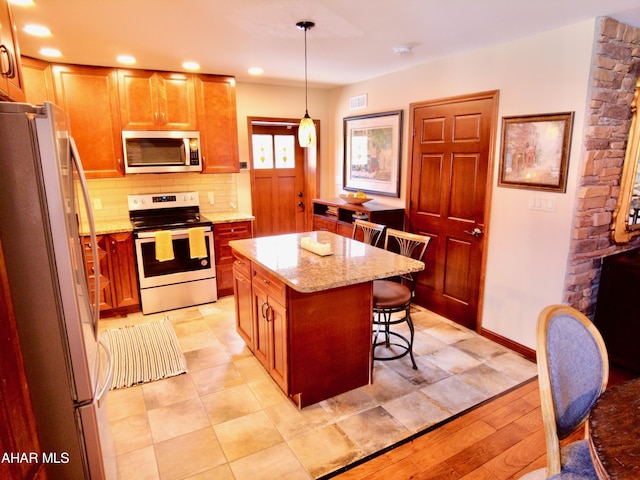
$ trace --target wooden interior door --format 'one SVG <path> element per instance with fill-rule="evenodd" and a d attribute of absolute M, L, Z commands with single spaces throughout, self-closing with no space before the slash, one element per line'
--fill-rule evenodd
<path fill-rule="evenodd" d="M 259 237 L 264 236 L 306 231 L 306 223 L 305 205 L 311 201 L 307 199 L 305 179 L 305 153 L 303 148 L 299 146 L 297 138 L 297 123 L 281 123 L 253 122 L 251 126 L 251 149 L 252 155 L 251 176 L 253 213 L 255 217 L 254 228 L 254 236 Z"/>
<path fill-rule="evenodd" d="M 490 167 L 494 142 L 498 100 L 498 91 L 410 105 L 413 136 L 410 156 L 409 219 L 411 231 L 432 237 L 425 258 L 426 270 L 420 275 L 416 289 L 416 303 L 474 330 L 478 330 L 478 315 L 483 284 L 486 243 L 485 231 L 488 218 L 491 180 Z"/>

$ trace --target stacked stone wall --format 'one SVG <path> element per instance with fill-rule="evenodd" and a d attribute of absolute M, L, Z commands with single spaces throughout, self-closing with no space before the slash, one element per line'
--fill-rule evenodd
<path fill-rule="evenodd" d="M 577 202 L 574 215 L 568 269 L 563 302 L 573 306 L 592 318 L 595 311 L 601 268 L 602 257 L 640 246 L 640 237 L 625 245 L 618 245 L 613 242 L 610 235 L 613 214 L 619 194 L 622 169 L 631 120 L 631 105 L 634 88 L 640 72 L 640 29 L 631 27 L 610 18 L 603 18 L 598 20 L 592 63 L 590 83 L 590 96 L 584 142 L 584 156 L 579 181 Z"/>

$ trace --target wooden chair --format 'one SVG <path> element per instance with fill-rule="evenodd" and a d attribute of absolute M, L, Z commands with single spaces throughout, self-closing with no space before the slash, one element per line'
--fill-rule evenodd
<path fill-rule="evenodd" d="M 354 221 L 353 226 L 352 234 L 351 238 L 355 240 L 359 230 L 363 232 L 363 242 L 374 246 L 378 246 L 379 240 L 382 238 L 382 234 L 386 226 L 381 224 L 374 223 L 363 220 L 358 219 Z"/>
<path fill-rule="evenodd" d="M 410 306 L 415 293 L 415 282 L 417 273 L 410 273 L 397 278 L 398 282 L 393 279 L 377 280 L 373 281 L 373 323 L 374 327 L 373 350 L 373 360 L 393 360 L 409 355 L 414 369 L 418 369 L 413 354 L 414 327 L 410 314 Z M 389 228 L 386 233 L 384 248 L 394 250 L 398 248 L 400 254 L 409 257 L 422 261 L 430 240 L 428 236 L 414 234 Z M 393 331 L 391 327 L 405 322 L 409 329 L 409 338 L 397 331 Z M 391 355 L 376 355 L 376 348 L 384 347 L 390 351 Z M 398 313 L 404 313 L 401 317 L 393 316 Z M 383 335 L 383 339 L 378 341 L 379 335 Z"/>
<path fill-rule="evenodd" d="M 559 475 L 553 478 L 598 478 L 591 461 L 587 439 L 574 442 L 560 449 L 560 441 L 570 435 L 584 424 L 594 403 L 606 388 L 609 374 L 609 364 L 605 344 L 599 332 L 591 321 L 579 311 L 569 306 L 561 305 L 550 305 L 539 314 L 537 336 L 537 355 L 541 404 L 547 451 L 547 477 Z"/>

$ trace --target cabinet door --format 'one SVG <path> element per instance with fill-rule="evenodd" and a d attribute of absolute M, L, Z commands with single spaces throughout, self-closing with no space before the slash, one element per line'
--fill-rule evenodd
<path fill-rule="evenodd" d="M 157 73 L 159 95 L 158 93 L 160 117 L 162 124 L 162 129 L 175 130 L 197 130 L 198 126 L 193 75 L 162 72 Z"/>
<path fill-rule="evenodd" d="M 138 70 L 127 70 L 119 69 L 118 74 L 118 82 L 120 98 L 122 129 L 147 130 L 197 130 L 197 123 L 193 75 Z"/>
<path fill-rule="evenodd" d="M 269 335 L 269 372 L 272 377 L 284 392 L 288 394 L 288 355 L 287 312 L 286 308 L 279 303 L 269 298 L 269 308 L 267 311 L 267 320 Z"/>
<path fill-rule="evenodd" d="M 86 175 L 90 178 L 119 176 L 123 175 L 122 158 L 122 142 L 118 106 L 117 80 L 115 70 L 107 68 L 60 65 L 52 65 L 56 101 L 69 115 L 71 133 L 75 140 Z"/>
<path fill-rule="evenodd" d="M 238 333 L 243 339 L 247 346 L 251 351 L 255 351 L 254 342 L 254 335 L 255 323 L 252 308 L 252 295 L 251 282 L 249 278 L 243 274 L 239 268 L 234 267 L 233 272 L 233 284 L 235 296 L 236 324 L 236 329 Z"/>
<path fill-rule="evenodd" d="M 111 279 L 111 272 L 109 258 L 109 240 L 108 235 L 97 235 L 99 271 L 99 278 L 96 279 L 95 269 L 91 252 L 91 242 L 90 237 L 83 237 L 84 249 L 88 252 L 84 255 L 87 262 L 86 267 L 91 296 L 93 297 L 97 283 L 100 293 L 100 303 L 99 307 L 101 312 L 111 310 L 114 305 L 110 277 Z"/>
<path fill-rule="evenodd" d="M 111 282 L 113 291 L 114 303 L 114 308 L 118 308 L 130 306 L 134 306 L 139 304 L 139 297 L 134 255 L 133 238 L 132 233 L 109 234 L 109 244 L 112 269 L 112 273 Z"/>
<path fill-rule="evenodd" d="M 204 164 L 203 173 L 226 173 L 239 172 L 238 141 L 236 109 L 235 78 L 212 75 L 197 75 L 195 80 L 198 115 L 198 121 L 201 139 L 201 149 Z"/>
<path fill-rule="evenodd" d="M 139 70 L 118 70 L 118 87 L 121 112 L 121 125 L 123 130 L 130 129 L 155 129 L 159 121 L 158 116 L 159 114 L 158 109 L 159 101 L 157 96 L 158 92 L 156 85 L 156 78 L 154 72 Z"/>
<path fill-rule="evenodd" d="M 259 286 L 254 282 L 252 286 L 252 291 L 253 301 L 252 306 L 255 320 L 254 323 L 255 327 L 254 334 L 254 355 L 269 372 L 269 332 L 266 314 L 268 306 L 267 295 L 266 291 Z"/>
<path fill-rule="evenodd" d="M 20 57 L 17 39 L 17 34 L 12 19 L 11 12 L 7 0 L 0 0 L 0 62 L 1 66 L 0 83 L 0 96 L 15 101 L 24 101 L 25 98 L 22 71 L 21 70 Z"/>
<path fill-rule="evenodd" d="M 50 63 L 27 57 L 22 57 L 22 69 L 24 80 L 25 93 L 27 102 L 33 104 L 41 104 L 46 101 L 55 102 L 55 95 L 54 91 L 52 71 Z"/>

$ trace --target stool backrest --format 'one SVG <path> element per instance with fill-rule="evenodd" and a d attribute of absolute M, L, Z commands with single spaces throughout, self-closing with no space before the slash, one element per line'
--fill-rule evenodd
<path fill-rule="evenodd" d="M 416 260 L 423 261 L 431 237 L 407 232 L 399 230 L 388 228 L 386 234 L 384 248 L 404 256 L 412 258 Z M 415 279 L 419 272 L 413 272 L 395 278 L 408 281 L 411 285 L 412 295 L 415 288 Z"/>
<path fill-rule="evenodd" d="M 394 249 L 394 244 L 399 249 L 398 253 L 404 256 L 410 257 L 417 260 L 422 261 L 431 237 L 411 233 L 389 228 L 386 233 L 384 248 L 388 250 Z"/>
<path fill-rule="evenodd" d="M 375 223 L 363 220 L 358 219 L 353 222 L 352 239 L 356 239 L 357 232 L 362 230 L 363 234 L 363 241 L 369 245 L 378 246 L 379 241 L 382 237 L 382 234 L 385 228 L 385 225 Z"/>

